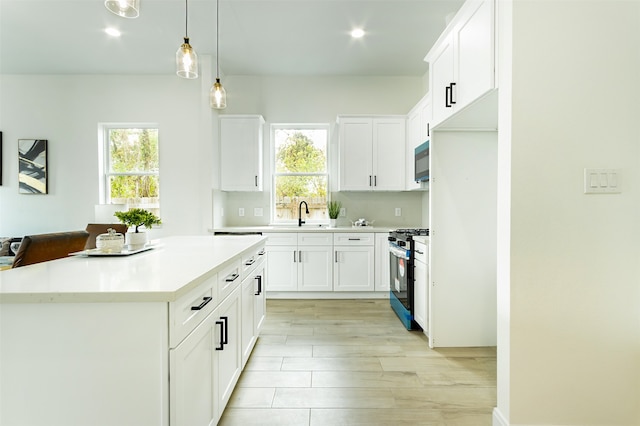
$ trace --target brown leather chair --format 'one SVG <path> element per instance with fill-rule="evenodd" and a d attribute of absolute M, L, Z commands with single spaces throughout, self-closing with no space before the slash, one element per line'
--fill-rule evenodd
<path fill-rule="evenodd" d="M 114 229 L 117 233 L 121 233 L 124 235 L 128 229 L 127 225 L 123 224 L 93 224 L 91 223 L 87 225 L 86 230 L 89 234 L 89 237 L 85 245 L 85 249 L 92 249 L 96 248 L 96 239 L 98 235 L 106 233 L 109 228 Z"/>
<path fill-rule="evenodd" d="M 84 231 L 76 231 L 42 234 L 25 236 L 22 241 L 14 259 L 12 266 L 14 268 L 66 257 L 71 253 L 83 250 L 90 233 Z"/>

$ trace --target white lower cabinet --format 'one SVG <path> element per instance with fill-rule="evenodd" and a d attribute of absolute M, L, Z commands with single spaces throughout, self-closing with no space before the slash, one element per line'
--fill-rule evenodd
<path fill-rule="evenodd" d="M 388 238 L 390 233 L 376 233 L 375 236 L 375 291 L 390 291 L 390 266 L 389 243 Z"/>
<path fill-rule="evenodd" d="M 242 366 L 245 366 L 254 347 L 260 330 L 264 321 L 266 312 L 265 283 L 265 270 L 264 261 L 260 261 L 255 268 L 248 272 L 241 284 L 242 322 Z"/>
<path fill-rule="evenodd" d="M 334 233 L 334 271 L 333 278 L 335 291 L 374 291 L 375 286 L 374 275 L 374 243 L 375 241 L 373 233 Z"/>
<path fill-rule="evenodd" d="M 333 291 L 332 260 L 332 233 L 266 233 L 267 239 L 267 269 L 269 273 L 268 282 L 268 291 L 272 292 L 279 291 Z"/>
<path fill-rule="evenodd" d="M 240 342 L 241 330 L 240 288 L 238 286 L 230 295 L 175 348 L 170 350 L 170 405 L 171 425 L 179 426 L 186 425 L 215 425 L 222 414 L 240 375 L 242 367 L 240 352 L 241 348 Z"/>
<path fill-rule="evenodd" d="M 415 241 L 414 284 L 414 319 L 422 328 L 427 336 L 428 334 L 428 259 L 428 245 L 421 242 Z"/>

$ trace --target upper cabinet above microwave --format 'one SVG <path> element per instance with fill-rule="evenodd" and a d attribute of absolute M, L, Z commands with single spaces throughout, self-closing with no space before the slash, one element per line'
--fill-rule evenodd
<path fill-rule="evenodd" d="M 340 154 L 339 165 L 339 191 L 400 191 L 405 189 L 405 138 L 406 116 L 338 116 Z"/>
<path fill-rule="evenodd" d="M 263 137 L 263 128 L 265 121 L 261 115 L 227 115 L 219 117 L 220 123 L 220 190 L 225 191 L 262 191 Z"/>
<path fill-rule="evenodd" d="M 495 87 L 495 63 L 494 0 L 468 0 L 460 9 L 436 43 L 426 56 L 425 61 L 429 63 L 430 92 L 432 97 L 433 125 L 437 125 L 458 111 L 469 105 Z"/>

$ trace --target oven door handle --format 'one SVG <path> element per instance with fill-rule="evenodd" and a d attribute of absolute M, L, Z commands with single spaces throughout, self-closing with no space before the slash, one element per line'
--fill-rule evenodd
<path fill-rule="evenodd" d="M 398 258 L 402 258 L 408 260 L 410 259 L 410 251 L 394 245 L 390 245 L 389 247 L 389 251 L 391 255 L 396 257 Z"/>

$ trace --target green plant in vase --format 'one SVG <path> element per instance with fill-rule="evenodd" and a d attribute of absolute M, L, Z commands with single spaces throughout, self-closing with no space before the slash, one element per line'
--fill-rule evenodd
<path fill-rule="evenodd" d="M 327 204 L 328 212 L 330 220 L 330 225 L 331 227 L 335 227 L 338 216 L 339 216 L 342 205 L 340 201 L 328 201 Z"/>
<path fill-rule="evenodd" d="M 114 215 L 124 224 L 130 228 L 134 228 L 133 232 L 129 231 L 126 235 L 125 242 L 128 246 L 129 250 L 135 250 L 143 248 L 147 242 L 147 234 L 139 229 L 142 225 L 146 229 L 151 229 L 153 225 L 157 225 L 161 224 L 161 219 L 150 211 L 140 208 L 134 208 L 127 211 L 115 212 Z"/>

